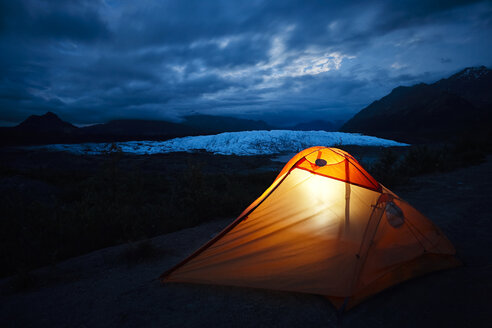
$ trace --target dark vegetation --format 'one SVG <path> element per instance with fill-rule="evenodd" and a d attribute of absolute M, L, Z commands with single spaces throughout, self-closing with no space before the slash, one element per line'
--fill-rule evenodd
<path fill-rule="evenodd" d="M 341 322 L 324 297 L 296 293 L 207 285 L 167 284 L 162 286 L 154 279 L 167 268 L 171 267 L 213 236 L 229 219 L 224 219 L 187 230 L 141 242 L 130 242 L 39 270 L 23 273 L 2 281 L 1 291 L 0 326 L 89 326 L 209 326 L 222 327 L 251 326 L 252 318 L 261 326 L 336 326 Z M 433 274 L 406 282 L 383 292 L 345 314 L 343 320 L 343 327 L 431 327 L 483 327 L 489 316 L 490 273 L 492 258 L 488 247 L 492 238 L 487 200 L 492 190 L 490 183 L 491 157 L 482 165 L 449 173 L 417 177 L 394 190 L 437 224 L 456 247 L 458 257 L 465 264 L 461 267 Z M 230 169 L 253 164 L 260 158 L 249 161 L 241 158 L 215 157 L 210 162 L 204 154 L 174 154 L 170 156 L 142 157 L 137 161 L 142 170 L 166 171 L 173 175 L 175 165 L 200 160 L 202 174 L 214 174 L 228 170 L 222 166 L 210 171 L 210 166 L 225 162 Z M 61 162 L 65 170 L 76 165 L 60 153 L 55 155 L 43 154 L 27 154 L 26 158 L 32 159 L 31 168 Z M 137 160 L 126 155 L 118 160 L 118 171 L 134 170 L 130 164 Z M 343 147 L 360 158 L 373 161 L 372 155 L 354 147 Z M 87 157 L 72 157 L 79 161 L 89 163 L 97 169 L 98 159 Z M 27 163 L 15 161 L 16 172 L 27 172 Z M 396 148 L 392 152 L 402 159 L 410 150 Z"/>
<path fill-rule="evenodd" d="M 129 265 L 161 256 L 146 240 L 151 237 L 193 226 L 210 220 L 235 217 L 270 185 L 283 164 L 270 161 L 266 156 L 248 157 L 222 156 L 205 153 L 181 153 L 140 156 L 123 154 L 114 146 L 113 151 L 99 156 L 83 156 L 53 152 L 0 149 L 2 160 L 0 167 L 0 269 L 0 276 L 15 275 L 18 289 L 27 288 L 33 284 L 30 271 L 38 267 L 56 263 L 61 260 L 117 244 L 128 244 L 127 250 L 121 255 L 121 261 Z M 383 149 L 353 146 L 341 147 L 356 156 L 375 178 L 390 189 L 406 183 L 411 177 L 428 173 L 448 171 L 482 162 L 492 150 L 489 141 L 462 140 L 454 143 L 421 145 Z"/>
<path fill-rule="evenodd" d="M 393 149 L 389 148 L 383 150 L 378 160 L 368 165 L 366 169 L 381 183 L 389 188 L 406 183 L 411 177 L 430 173 L 451 171 L 460 168 L 479 164 L 485 161 L 487 155 L 492 153 L 492 144 L 486 140 L 461 139 L 453 143 L 433 144 L 418 145 L 409 147 L 402 152 L 397 152 Z"/>
<path fill-rule="evenodd" d="M 2 185 L 0 232 L 0 276 L 15 274 L 21 277 L 34 268 L 112 245 L 123 243 L 135 244 L 124 256 L 129 263 L 153 253 L 151 245 L 134 242 L 165 233 L 196 225 L 210 220 L 238 215 L 248 205 L 274 180 L 276 172 L 249 171 L 244 175 L 244 169 L 257 167 L 262 162 L 259 158 L 247 159 L 235 159 L 236 168 L 232 165 L 233 159 L 220 158 L 214 155 L 186 154 L 150 157 L 145 161 L 137 157 L 132 158 L 117 151 L 103 156 L 93 156 L 89 159 L 60 153 L 48 155 L 40 153 L 15 154 L 12 158 L 5 154 L 0 170 Z M 213 161 L 221 161 L 232 167 L 228 170 L 221 168 L 211 169 Z M 26 161 L 18 161 L 13 158 L 23 156 Z"/>

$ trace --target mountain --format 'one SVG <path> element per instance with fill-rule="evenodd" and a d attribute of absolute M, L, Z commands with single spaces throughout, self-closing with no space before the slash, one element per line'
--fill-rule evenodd
<path fill-rule="evenodd" d="M 484 108 L 492 104 L 492 70 L 488 69 L 484 66 L 476 67 L 467 68 L 457 73 L 446 79 L 443 79 L 435 83 L 439 88 L 453 94 L 458 94 L 478 108 Z"/>
<path fill-rule="evenodd" d="M 339 125 L 334 122 L 322 120 L 313 120 L 311 121 L 299 123 L 293 126 L 288 128 L 289 130 L 300 131 L 336 131 L 339 127 Z"/>
<path fill-rule="evenodd" d="M 13 127 L 0 127 L 0 145 L 16 145 L 39 144 L 54 143 L 62 141 L 67 142 L 71 142 L 74 135 L 76 135 L 78 128 L 71 124 L 62 120 L 55 114 L 50 111 L 43 115 L 31 115 L 24 121 L 18 125 Z"/>
<path fill-rule="evenodd" d="M 180 136 L 197 134 L 201 132 L 201 130 L 186 126 L 182 124 L 165 121 L 142 120 L 134 119 L 123 119 L 121 120 L 113 120 L 103 124 L 99 124 L 80 128 L 78 132 L 82 135 L 104 136 L 137 138 L 138 139 L 149 137 L 161 137 Z"/>
<path fill-rule="evenodd" d="M 17 145 L 63 143 L 104 142 L 139 140 L 164 140 L 172 138 L 194 135 L 253 130 L 263 130 L 272 129 L 265 122 L 221 116 L 199 115 L 186 116 L 183 122 L 177 123 L 160 120 L 150 120 L 128 119 L 113 120 L 106 123 L 78 128 L 71 124 L 62 120 L 55 114 L 50 111 L 43 115 L 32 115 L 16 127 L 0 128 L 0 145 Z"/>
<path fill-rule="evenodd" d="M 265 121 L 257 120 L 243 119 L 223 116 L 201 115 L 190 115 L 184 117 L 183 124 L 189 127 L 195 128 L 207 133 L 236 132 L 240 131 L 263 130 L 269 130 L 273 128 L 266 123 Z"/>
<path fill-rule="evenodd" d="M 477 134 L 487 134 L 492 116 L 492 71 L 485 66 L 467 68 L 445 79 L 440 80 L 432 84 L 423 83 L 408 87 L 398 87 L 392 90 L 390 94 L 374 102 L 362 110 L 342 126 L 341 131 L 348 132 L 356 132 L 408 142 L 425 142 L 433 140 L 447 140 L 464 135 Z"/>
<path fill-rule="evenodd" d="M 32 132 L 43 133 L 63 133 L 71 133 L 78 129 L 73 125 L 60 119 L 57 115 L 51 112 L 47 112 L 46 114 L 42 115 L 31 115 L 24 121 L 15 127 L 15 128 L 19 130 Z"/>
<path fill-rule="evenodd" d="M 204 115 L 193 115 L 189 116 L 185 116 L 183 122 L 177 123 L 166 121 L 148 120 L 128 119 L 114 120 L 103 124 L 99 124 L 78 129 L 80 133 L 88 135 L 135 137 L 139 139 L 147 137 L 158 137 L 181 136 L 204 134 L 212 134 L 226 132 L 231 132 L 253 130 L 265 130 L 271 128 L 264 121 L 259 121 L 220 116 Z"/>

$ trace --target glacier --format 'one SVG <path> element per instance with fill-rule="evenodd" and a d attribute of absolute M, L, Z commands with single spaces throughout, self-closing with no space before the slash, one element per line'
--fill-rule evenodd
<path fill-rule="evenodd" d="M 262 130 L 258 131 L 229 132 L 213 135 L 191 136 L 172 139 L 164 141 L 133 141 L 108 143 L 56 144 L 28 147 L 53 151 L 64 151 L 77 154 L 97 155 L 117 150 L 126 153 L 141 155 L 163 153 L 205 151 L 215 154 L 247 156 L 256 155 L 271 155 L 291 152 L 297 152 L 313 146 L 338 146 L 349 145 L 390 147 L 391 146 L 409 146 L 407 144 L 381 138 L 353 133 L 317 131 Z"/>

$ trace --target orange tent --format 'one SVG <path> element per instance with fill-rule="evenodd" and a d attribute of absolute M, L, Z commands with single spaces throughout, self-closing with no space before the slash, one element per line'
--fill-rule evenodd
<path fill-rule="evenodd" d="M 364 299 L 392 285 L 422 274 L 459 265 L 453 245 L 432 222 L 369 175 L 351 155 L 339 149 L 322 147 L 312 147 L 297 154 L 288 162 L 270 187 L 233 222 L 219 234 L 179 264 L 161 276 L 161 282 L 184 282 L 241 286 L 318 294 L 327 296 L 337 308 L 349 309 Z"/>

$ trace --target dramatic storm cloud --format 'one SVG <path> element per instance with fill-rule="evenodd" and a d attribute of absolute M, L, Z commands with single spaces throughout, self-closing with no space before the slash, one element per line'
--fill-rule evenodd
<path fill-rule="evenodd" d="M 13 125 L 31 114 L 41 114 L 50 110 L 75 123 L 88 124 L 118 118 L 178 119 L 184 115 L 196 113 L 266 119 L 272 123 L 286 124 L 295 121 L 314 119 L 346 119 L 374 100 L 383 96 L 396 86 L 435 81 L 468 66 L 492 65 L 492 5 L 490 1 L 338 1 L 318 0 L 314 1 L 146 0 L 135 1 L 127 0 L 2 0 L 0 6 L 0 122 Z"/>

